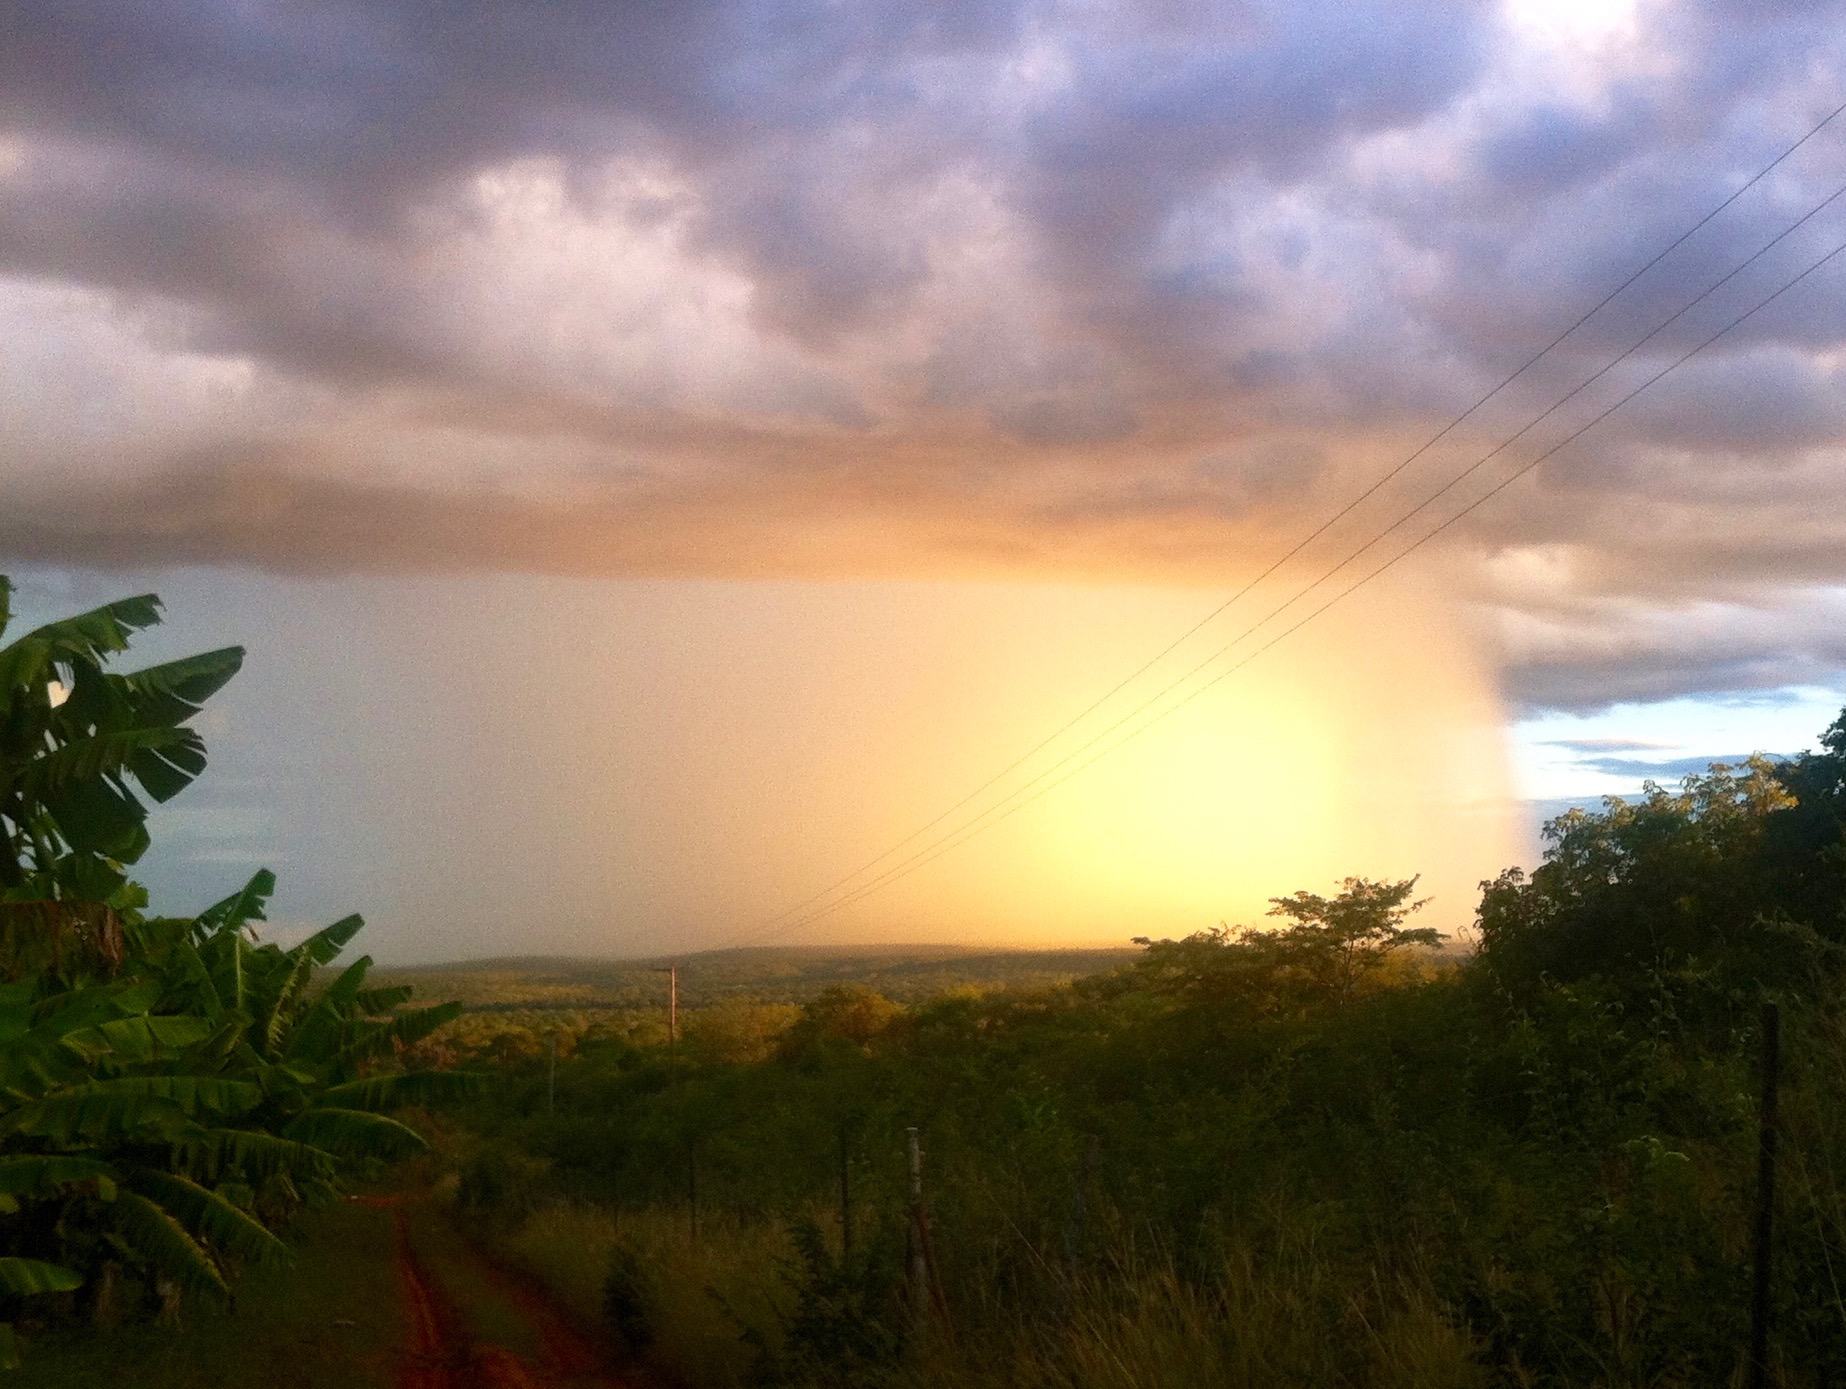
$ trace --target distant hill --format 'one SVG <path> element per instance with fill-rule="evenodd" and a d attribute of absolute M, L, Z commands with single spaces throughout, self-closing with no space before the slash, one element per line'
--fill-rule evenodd
<path fill-rule="evenodd" d="M 1134 948 L 981 951 L 962 946 L 755 948 L 700 953 L 678 957 L 680 1006 L 694 1009 L 722 1002 L 804 1003 L 833 985 L 859 983 L 901 1002 L 915 1002 L 955 989 L 991 990 L 1045 987 L 1116 968 L 1141 954 Z M 605 960 L 537 957 L 505 958 L 375 971 L 373 978 L 384 984 L 413 984 L 419 1001 L 459 1000 L 470 1012 L 551 1009 L 628 1011 L 662 1006 L 666 998 L 668 957 L 640 960 Z"/>

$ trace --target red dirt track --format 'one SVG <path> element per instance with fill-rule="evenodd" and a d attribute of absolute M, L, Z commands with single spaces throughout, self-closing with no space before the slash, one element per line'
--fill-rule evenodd
<path fill-rule="evenodd" d="M 405 1338 L 398 1382 L 401 1389 L 630 1389 L 630 1382 L 610 1372 L 597 1346 L 537 1288 L 467 1245 L 470 1272 L 487 1283 L 515 1309 L 540 1347 L 538 1354 L 524 1358 L 509 1349 L 478 1340 L 431 1265 L 418 1256 L 404 1207 L 405 1197 L 359 1197 L 365 1204 L 392 1209 L 396 1227 L 396 1248 L 405 1321 Z"/>

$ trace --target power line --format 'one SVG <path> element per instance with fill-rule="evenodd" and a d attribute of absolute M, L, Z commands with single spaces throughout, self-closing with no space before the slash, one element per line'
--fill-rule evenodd
<path fill-rule="evenodd" d="M 1692 225 L 1613 288 L 1596 303 L 1406 456 L 1157 653 L 988 779 L 902 839 L 838 879 L 762 922 L 765 929 L 802 912 L 916 841 L 1016 771 L 1133 684 L 1403 472 L 1595 316 L 1599 312 L 1797 152 L 1846 109 L 1846 103 L 1840 103 Z"/>
<path fill-rule="evenodd" d="M 994 817 L 985 823 L 970 821 L 952 842 L 939 842 L 938 847 L 901 874 L 897 870 L 795 924 L 796 930 L 926 865 L 1052 791 L 1191 702 L 1417 550 L 1528 473 L 1678 367 L 1846 251 L 1844 241 L 1819 260 L 1636 387 L 1594 417 L 1387 560 L 1206 683 L 1193 690 L 1128 735 L 1025 799 L 1001 811 L 999 805 L 987 812 Z"/>
<path fill-rule="evenodd" d="M 916 871 L 1031 804 L 1169 717 L 1422 547 L 1594 427 L 1684 363 L 1710 346 L 1846 251 L 1844 242 L 1684 353 L 1475 499 L 1287 628 L 1096 755 L 1022 799 L 1016 799 L 1034 784 L 1030 783 L 954 832 L 840 899 L 795 921 L 788 930 L 800 929 Z M 1057 765 L 1064 764 L 1161 699 L 1200 671 L 1198 666 Z M 1349 559 L 1309 587 L 1318 586 Z M 1288 600 L 1291 605 L 1307 590 Z"/>
<path fill-rule="evenodd" d="M 1043 751 L 1140 678 L 1381 489 L 1561 343 L 1807 143 L 1846 109 L 1843 102 L 1634 272 L 1462 412 L 1155 655 L 1004 768 L 909 835 L 839 879 L 763 922 L 770 929 L 820 902 L 928 833 Z M 998 806 L 1018 796 L 1186 682 L 1473 473 L 1641 347 L 1846 192 L 1845 184 L 1738 266 L 1461 473 L 1210 657 L 1011 793 Z M 857 889 L 836 905 L 857 899 Z"/>
<path fill-rule="evenodd" d="M 908 857 L 866 886 L 871 887 L 881 886 L 910 865 L 930 861 L 940 855 L 933 851 L 948 839 L 957 839 L 966 830 L 997 814 L 1009 804 L 1025 794 L 1046 777 L 1050 776 L 1150 708 L 1214 663 L 1301 599 L 1336 575 L 1343 568 L 1391 533 L 1406 523 L 1472 474 L 1537 424 L 1608 372 L 1730 281 L 1829 205 L 1846 193 L 1846 184 L 1842 186 L 1761 246 L 1750 256 L 1662 321 L 1607 364 L 1575 387 L 1538 416 L 1427 497 L 1417 505 L 1357 547 L 1333 566 L 1242 632 L 1230 642 L 1166 685 L 1113 723 L 1094 735 L 970 821 Z M 856 889 L 833 906 L 857 900 L 864 894 Z M 795 929 L 808 920 L 818 919 L 811 914 L 795 924 Z M 1060 785 L 1066 778 L 1060 778 L 1052 785 Z M 1033 795 L 1026 803 L 1039 798 Z M 833 910 L 825 907 L 822 912 Z"/>
<path fill-rule="evenodd" d="M 1629 358 L 1846 193 L 1846 183 L 1758 248 L 1754 253 L 1686 303 L 1508 437 L 1353 550 L 1333 566 L 1162 691 L 1162 696 L 1228 653 L 1249 636 L 1325 582 L 1457 486 L 1562 407 Z"/>

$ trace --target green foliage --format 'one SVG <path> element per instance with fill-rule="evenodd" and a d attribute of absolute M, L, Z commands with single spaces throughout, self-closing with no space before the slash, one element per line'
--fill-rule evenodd
<path fill-rule="evenodd" d="M 496 1213 L 519 1216 L 534 1208 L 546 1194 L 543 1183 L 549 1164 L 513 1146 L 489 1141 L 478 1146 L 463 1165 L 459 1177 L 457 1200 L 462 1209 L 471 1213 Z"/>
<path fill-rule="evenodd" d="M 638 1253 L 629 1244 L 619 1243 L 612 1249 L 602 1287 L 602 1312 L 606 1324 L 630 1354 L 637 1355 L 645 1351 L 653 1341 L 653 1328 L 648 1316 L 648 1308 L 653 1295 L 647 1270 Z"/>
<path fill-rule="evenodd" d="M 117 1323 L 104 1334 L 88 1319 L 59 1319 L 33 1335 L 18 1382 L 39 1389 L 272 1389 L 396 1389 L 404 1330 L 392 1213 L 372 1206 L 345 1202 L 302 1219 L 290 1232 L 291 1263 L 246 1266 L 236 1283 L 236 1307 L 222 1307 L 210 1298 L 186 1306 L 181 1328 L 153 1319 L 147 1291 L 129 1280 L 116 1288 Z"/>
<path fill-rule="evenodd" d="M 1736 1373 L 1747 1322 L 1755 1136 L 1752 1063 L 1758 1003 L 1780 998 L 1789 1050 L 1777 1299 L 1779 1372 L 1789 1386 L 1837 1382 L 1846 1372 L 1846 1304 L 1833 1289 L 1846 1259 L 1846 970 L 1841 897 L 1846 718 L 1808 758 L 1727 768 L 1554 822 L 1543 866 L 1484 885 L 1478 953 L 1419 964 L 1434 934 L 1410 925 L 1415 881 L 1347 880 L 1337 892 L 1277 899 L 1278 925 L 1149 942 L 1124 968 L 1059 987 L 943 995 L 899 1008 L 867 986 L 812 993 L 773 1053 L 751 1061 L 686 1046 L 674 1062 L 643 1033 L 574 1033 L 547 1110 L 542 1053 L 508 1054 L 501 1084 L 456 1114 L 487 1133 L 512 1216 L 590 1205 L 685 1232 L 694 1159 L 702 1222 L 755 1222 L 765 1246 L 795 1236 L 795 1258 L 757 1276 L 775 1316 L 749 1324 L 764 1382 L 924 1384 L 1725 1384 Z M 837 1233 L 842 1159 L 852 1192 L 855 1261 L 906 1211 L 903 1130 L 921 1127 L 931 1225 L 954 1334 L 925 1334 L 885 1314 L 897 1264 L 868 1282 L 849 1272 Z M 641 1299 L 651 1325 L 717 1300 L 649 1285 Z M 475 1211 L 492 1216 L 495 1185 L 474 1175 Z M 677 1361 L 657 1340 L 648 1357 L 671 1372 Z"/>
<path fill-rule="evenodd" d="M 228 648 L 124 674 L 104 670 L 107 660 L 127 649 L 133 632 L 159 622 L 159 599 L 145 594 L 37 628 L 0 649 L 0 898 L 17 901 L 77 896 L 119 907 L 136 904 L 123 870 L 147 848 L 145 797 L 164 802 L 185 788 L 205 767 L 205 747 L 196 732 L 184 726 L 241 666 L 243 648 Z M 11 618 L 11 582 L 0 575 L 0 635 Z"/>
<path fill-rule="evenodd" d="M 1129 962 L 1138 953 L 1125 947 L 1054 950 L 983 950 L 952 946 L 759 947 L 709 952 L 679 960 L 679 1000 L 683 1016 L 726 1004 L 782 1006 L 807 1004 L 833 986 L 865 986 L 900 1004 L 915 1004 L 953 992 L 1050 987 Z M 512 958 L 388 971 L 391 982 L 414 984 L 420 997 L 458 1000 L 481 1019 L 515 1011 L 530 1020 L 544 1015 L 663 1020 L 667 991 L 662 959 L 624 960 Z"/>
<path fill-rule="evenodd" d="M 0 1258 L 0 1284 L 7 1292 L 17 1295 L 31 1295 L 50 1292 L 71 1291 L 82 1285 L 81 1276 L 68 1269 L 40 1261 L 14 1257 Z"/>
<path fill-rule="evenodd" d="M 1834 752 L 1785 769 L 1758 757 L 1738 768 L 1717 764 L 1704 776 L 1689 776 L 1672 792 L 1650 782 L 1639 801 L 1608 798 L 1601 813 L 1573 809 L 1546 825 L 1547 861 L 1528 878 L 1515 868 L 1484 885 L 1480 913 L 1481 957 L 1501 987 L 1526 995 L 1545 979 L 1566 981 L 1596 976 L 1642 985 L 1654 971 L 1680 969 L 1697 960 L 1741 983 L 1781 983 L 1805 965 L 1796 935 L 1780 928 L 1793 921 L 1836 941 L 1840 932 L 1839 900 L 1806 902 L 1807 920 L 1789 915 L 1794 901 L 1776 861 L 1777 823 L 1797 808 L 1789 777 L 1809 777 L 1841 756 Z"/>
<path fill-rule="evenodd" d="M 1322 996 L 1344 1003 L 1350 1001 L 1361 982 L 1384 965 L 1393 952 L 1411 946 L 1435 947 L 1442 938 L 1433 928 L 1406 928 L 1402 923 L 1428 900 L 1410 901 L 1416 878 L 1388 884 L 1359 878 L 1347 878 L 1340 893 L 1331 898 L 1303 891 L 1275 900 L 1270 914 L 1287 918 L 1295 924 L 1269 937 L 1269 944 L 1286 962 L 1284 967 Z"/>
<path fill-rule="evenodd" d="M 793 1055 L 834 1041 L 864 1048 L 886 1031 L 903 1012 L 901 1007 L 863 984 L 830 986 L 802 1009 L 799 1016 L 784 1036 L 782 1043 L 785 1050 Z"/>
<path fill-rule="evenodd" d="M 396 1053 L 454 1019 L 456 1008 L 406 1009 L 404 991 L 365 989 L 369 958 L 353 962 L 323 991 L 315 982 L 363 926 L 349 916 L 288 950 L 253 938 L 276 880 L 267 871 L 193 919 L 150 918 L 126 871 L 146 846 L 144 798 L 168 800 L 205 768 L 205 745 L 185 724 L 238 669 L 242 649 L 230 648 L 121 675 L 103 667 L 160 614 L 150 595 L 44 626 L 0 649 L 0 977 L 0 1099 L 0 1285 L 10 1302 L 87 1287 L 105 1263 L 190 1293 L 226 1297 L 236 1268 L 287 1258 L 270 1226 L 353 1170 L 424 1146 L 417 1133 L 383 1112 L 409 1101 L 459 1093 L 465 1082 L 397 1072 Z M 0 630 L 10 615 L 10 587 L 0 578 Z"/>
<path fill-rule="evenodd" d="M 457 1086 L 373 1071 L 379 1042 L 440 1024 L 453 1010 L 369 1014 L 362 1002 L 363 960 L 347 971 L 345 988 L 316 995 L 303 987 L 304 964 L 328 955 L 324 933 L 288 951 L 250 941 L 244 924 L 258 914 L 270 880 L 264 875 L 206 920 L 136 922 L 121 979 L 41 996 L 30 978 L 0 992 L 0 1198 L 17 1216 L 12 1238 L 40 1243 L 79 1271 L 125 1255 L 132 1265 L 195 1294 L 225 1295 L 233 1265 L 283 1258 L 284 1248 L 251 1206 L 250 1192 L 267 1191 L 265 1216 L 275 1218 L 329 1185 L 341 1168 L 421 1148 L 419 1136 L 382 1112 L 409 1096 Z"/>
<path fill-rule="evenodd" d="M 754 1336 L 760 1355 L 757 1379 L 761 1385 L 830 1385 L 845 1389 L 889 1383 L 901 1365 L 910 1325 L 901 1269 L 902 1238 L 888 1221 L 855 1254 L 833 1254 L 815 1221 L 799 1221 L 792 1230 L 794 1254 L 785 1266 L 785 1279 L 794 1295 L 792 1307 L 781 1319 L 779 1345 L 772 1347 L 766 1337 Z"/>
<path fill-rule="evenodd" d="M 1436 947 L 1442 938 L 1434 929 L 1404 927 L 1404 921 L 1425 903 L 1410 900 L 1416 879 L 1388 883 L 1349 877 L 1338 894 L 1330 898 L 1304 891 L 1272 901 L 1271 915 L 1287 918 L 1293 925 L 1269 930 L 1214 928 L 1177 941 L 1136 938 L 1146 953 L 1134 966 L 1133 985 L 1162 992 L 1236 1002 L 1258 1013 L 1349 1002 L 1389 965 L 1395 953 L 1408 947 Z"/>
<path fill-rule="evenodd" d="M 490 1029 L 458 1003 L 419 1009 L 364 958 L 337 965 L 363 924 L 349 916 L 288 951 L 254 936 L 276 883 L 266 872 L 194 919 L 150 918 L 126 871 L 145 846 L 145 802 L 177 794 L 205 764 L 190 718 L 237 667 L 233 650 L 122 676 L 104 668 L 159 611 L 138 598 L 36 630 L 0 651 L 0 1313 L 31 1321 L 80 1304 L 110 1265 L 154 1286 L 222 1299 L 238 1269 L 283 1257 L 275 1225 L 352 1173 L 423 1142 L 388 1110 L 438 1102 L 488 1138 L 464 1155 L 458 1197 L 485 1224 L 601 1217 L 609 1256 L 592 1270 L 571 1238 L 585 1300 L 653 1364 L 737 1383 L 751 1342 L 759 1381 L 780 1384 L 1711 1384 L 1735 1375 L 1745 1316 L 1754 1146 L 1750 1058 L 1759 1001 L 1782 1000 L 1790 1051 L 1777 1304 L 1782 1381 L 1820 1385 L 1846 1374 L 1846 1143 L 1837 1096 L 1846 1088 L 1846 714 L 1803 759 L 1726 768 L 1552 822 L 1544 865 L 1484 884 L 1477 955 L 1436 968 L 1414 964 L 1435 933 L 1410 926 L 1415 882 L 1348 878 L 1337 892 L 1275 899 L 1276 925 L 1152 942 L 1108 975 L 1009 959 L 1010 990 L 970 958 L 736 953 L 682 972 L 695 1019 L 676 1053 L 665 1050 L 659 979 L 640 966 L 560 968 L 527 997 L 504 968 L 468 976 L 474 1007 L 506 1009 Z M 899 1271 L 907 1199 L 902 1132 L 922 1129 L 933 1243 L 948 1315 L 914 1323 Z M 498 1085 L 403 1065 L 459 1051 L 498 1058 Z M 557 1042 L 556 1106 L 547 1103 L 546 1060 Z"/>

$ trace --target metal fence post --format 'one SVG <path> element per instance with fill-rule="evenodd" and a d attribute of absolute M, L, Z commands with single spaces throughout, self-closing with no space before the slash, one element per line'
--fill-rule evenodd
<path fill-rule="evenodd" d="M 1774 1193 L 1778 1122 L 1779 1054 L 1779 1009 L 1775 1003 L 1766 1003 L 1762 1013 L 1762 1055 L 1757 1194 L 1754 1239 L 1754 1258 L 1748 1383 L 1751 1389 L 1768 1389 L 1769 1336 L 1772 1316 L 1773 1236 Z"/>

